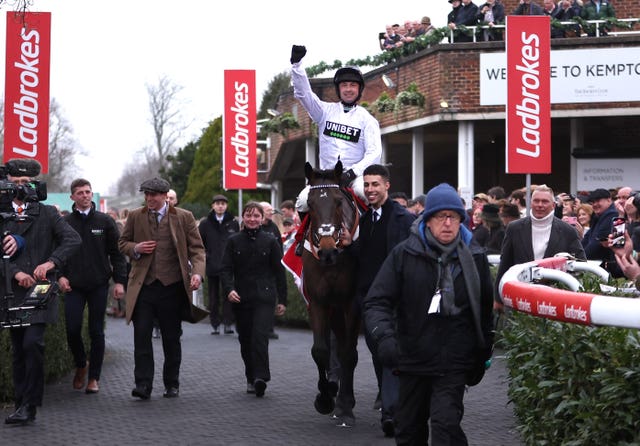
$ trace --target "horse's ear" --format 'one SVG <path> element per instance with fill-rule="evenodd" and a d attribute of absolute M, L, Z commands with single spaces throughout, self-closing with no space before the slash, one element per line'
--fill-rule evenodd
<path fill-rule="evenodd" d="M 306 162 L 305 165 L 305 177 L 310 180 L 313 172 L 313 168 L 311 164 L 308 162 Z"/>
<path fill-rule="evenodd" d="M 338 161 L 335 166 L 334 171 L 335 174 L 340 178 L 343 172 L 343 165 L 340 159 Z"/>

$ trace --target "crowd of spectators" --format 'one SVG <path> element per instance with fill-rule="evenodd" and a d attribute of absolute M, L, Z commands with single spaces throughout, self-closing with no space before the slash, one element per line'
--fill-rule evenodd
<path fill-rule="evenodd" d="M 475 41 L 499 41 L 505 39 L 503 34 L 506 15 L 547 15 L 552 19 L 551 38 L 575 37 L 583 35 L 592 36 L 606 36 L 611 29 L 611 23 L 600 23 L 596 25 L 584 25 L 584 21 L 616 19 L 615 10 L 611 3 L 604 0 L 542 0 L 542 6 L 532 0 L 520 0 L 514 11 L 507 11 L 500 0 L 488 0 L 478 5 L 471 0 L 448 0 L 452 7 L 447 17 L 447 27 L 453 42 L 474 42 L 474 31 L 467 28 L 475 26 Z M 386 26 L 386 32 L 379 33 L 380 49 L 391 51 L 413 42 L 420 36 L 433 34 L 436 30 L 428 16 L 424 16 L 421 20 L 405 20 L 402 24 L 398 23 Z M 571 24 L 559 22 L 575 22 Z"/>
<path fill-rule="evenodd" d="M 599 188 L 591 191 L 582 191 L 576 194 L 561 191 L 554 196 L 554 217 L 566 223 L 575 229 L 587 259 L 597 261 L 615 278 L 627 277 L 635 280 L 635 269 L 627 267 L 631 258 L 635 259 L 635 252 L 640 250 L 640 194 L 628 186 L 618 188 L 610 189 Z M 527 192 L 526 188 L 519 188 L 506 195 L 497 194 L 494 187 L 485 193 L 480 192 L 474 195 L 471 207 L 467 209 L 468 217 L 465 222 L 468 229 L 472 231 L 474 240 L 486 249 L 488 254 L 501 254 L 501 249 L 496 247 L 500 236 L 504 237 L 505 229 L 509 223 L 527 216 L 526 198 Z M 631 254 L 626 255 L 611 245 L 612 220 L 617 217 L 624 218 L 631 247 L 627 249 Z M 538 186 L 531 186 L 531 194 L 536 190 Z"/>

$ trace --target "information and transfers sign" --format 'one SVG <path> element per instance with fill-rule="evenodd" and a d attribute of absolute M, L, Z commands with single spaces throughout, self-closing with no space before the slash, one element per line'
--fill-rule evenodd
<path fill-rule="evenodd" d="M 7 20 L 6 33 L 6 59 L 4 123 L 4 162 L 17 158 L 25 158 L 37 160 L 42 166 L 41 173 L 48 173 L 50 73 L 50 45 L 51 13 L 46 12 L 34 13 L 17 13 L 9 10 L 6 16 Z"/>
<path fill-rule="evenodd" d="M 257 189 L 257 159 L 256 155 L 257 143 L 256 110 L 256 91 L 255 70 L 224 70 L 224 103 L 223 126 L 223 188 L 228 189 Z"/>
<path fill-rule="evenodd" d="M 507 62 L 506 153 L 506 172 L 516 174 L 551 174 L 551 160 L 550 81 L 549 77 L 550 57 L 550 22 L 548 16 L 508 16 L 506 43 Z"/>

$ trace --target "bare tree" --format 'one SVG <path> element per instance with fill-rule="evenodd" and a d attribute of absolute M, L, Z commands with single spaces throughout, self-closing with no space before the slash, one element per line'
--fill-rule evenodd
<path fill-rule="evenodd" d="M 150 117 L 150 121 L 152 125 L 154 134 L 154 149 L 152 153 L 149 149 L 145 153 L 149 164 L 155 164 L 158 171 L 162 168 L 166 168 L 168 162 L 166 156 L 174 153 L 177 148 L 177 142 L 183 131 L 188 127 L 184 123 L 180 111 L 181 102 L 179 95 L 183 88 L 175 84 L 167 76 L 162 76 L 156 85 L 146 85 L 149 97 Z"/>
<path fill-rule="evenodd" d="M 121 175 L 116 184 L 116 192 L 118 196 L 131 196 L 136 195 L 139 191 L 139 186 L 142 180 L 154 177 L 158 175 L 157 169 L 152 165 L 148 163 L 139 161 L 139 155 L 133 161 L 127 164 L 123 170 Z"/>
<path fill-rule="evenodd" d="M 33 2 L 33 0 L 0 0 L 0 8 L 5 5 L 13 7 L 14 12 L 19 13 L 24 13 L 28 11 L 29 7 Z"/>
<path fill-rule="evenodd" d="M 119 195 L 133 195 L 137 193 L 141 178 L 151 178 L 169 167 L 167 156 L 174 154 L 177 150 L 178 141 L 182 133 L 188 126 L 184 122 L 180 112 L 183 102 L 179 95 L 183 88 L 172 82 L 167 76 L 162 76 L 155 85 L 146 85 L 149 100 L 150 122 L 153 128 L 154 140 L 153 146 L 146 146 L 139 150 L 139 156 L 125 166 L 120 177 L 116 183 L 116 190 Z"/>
<path fill-rule="evenodd" d="M 76 155 L 85 155 L 85 151 L 83 150 L 75 139 L 72 126 L 63 114 L 62 108 L 53 97 L 50 101 L 49 114 L 49 148 L 48 173 L 42 175 L 42 179 L 47 182 L 47 189 L 51 192 L 65 192 L 73 176 L 77 173 L 78 167 L 75 161 Z M 2 155 L 4 148 L 4 101 L 0 99 L 0 148 Z"/>
<path fill-rule="evenodd" d="M 76 156 L 86 154 L 75 139 L 72 126 L 63 114 L 62 108 L 53 97 L 50 102 L 49 119 L 49 172 L 41 177 L 47 182 L 47 189 L 52 192 L 66 192 L 73 176 L 77 174 L 78 167 L 75 161 Z"/>

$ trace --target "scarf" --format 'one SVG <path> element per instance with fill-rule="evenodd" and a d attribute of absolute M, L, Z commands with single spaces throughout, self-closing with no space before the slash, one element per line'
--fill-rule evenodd
<path fill-rule="evenodd" d="M 480 295 L 479 278 L 471 252 L 462 240 L 459 233 L 451 243 L 445 245 L 441 243 L 434 237 L 429 228 L 425 226 L 425 236 L 427 245 L 433 249 L 432 254 L 427 251 L 438 263 L 438 286 L 441 293 L 440 312 L 446 316 L 455 316 L 461 313 L 462 307 L 456 304 L 455 300 L 454 279 L 460 272 L 462 272 L 469 300 L 469 305 L 472 307 L 477 304 L 479 305 Z"/>

